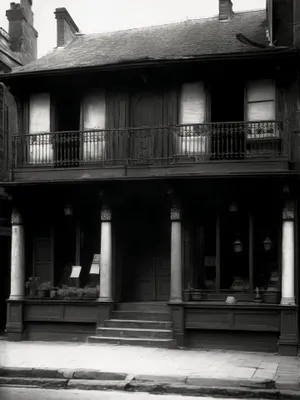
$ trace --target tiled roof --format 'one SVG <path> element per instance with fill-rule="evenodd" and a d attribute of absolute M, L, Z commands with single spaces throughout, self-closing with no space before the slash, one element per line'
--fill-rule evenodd
<path fill-rule="evenodd" d="M 134 62 L 142 60 L 163 60 L 189 58 L 222 54 L 245 52 L 262 51 L 258 48 L 237 41 L 236 34 L 241 33 L 253 42 L 268 45 L 265 28 L 266 18 L 266 10 L 235 13 L 230 21 L 220 21 L 218 17 L 192 20 L 164 25 L 105 33 L 78 35 L 65 49 L 56 49 L 41 58 L 22 67 L 15 68 L 12 73 L 29 73 L 37 71 L 46 71 L 109 65 Z"/>

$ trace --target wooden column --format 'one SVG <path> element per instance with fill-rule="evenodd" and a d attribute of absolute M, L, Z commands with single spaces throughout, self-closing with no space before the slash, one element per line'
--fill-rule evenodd
<path fill-rule="evenodd" d="M 171 217 L 171 279 L 170 298 L 170 302 L 178 303 L 182 302 L 182 258 L 181 249 L 182 245 L 181 236 L 181 211 L 179 205 L 176 205 L 171 208 L 170 219 Z"/>
<path fill-rule="evenodd" d="M 11 248 L 11 281 L 10 300 L 19 300 L 23 299 L 25 292 L 25 253 L 24 234 L 24 230 L 23 221 L 20 212 L 15 208 L 12 213 L 11 221 L 12 225 Z"/>
<path fill-rule="evenodd" d="M 254 275 L 254 269 L 253 271 L 254 265 L 254 232 L 253 213 L 249 211 L 249 287 L 250 291 L 253 291 Z"/>
<path fill-rule="evenodd" d="M 295 305 L 295 278 L 294 280 L 295 272 L 294 270 L 295 266 L 295 254 L 294 227 L 294 201 L 285 201 L 282 217 L 283 217 L 282 226 L 282 291 L 281 305 Z"/>
<path fill-rule="evenodd" d="M 101 251 L 100 258 L 100 286 L 99 301 L 106 302 L 112 302 L 112 231 L 111 224 L 112 214 L 110 209 L 108 206 L 104 205 L 101 210 L 101 242 L 100 247 Z"/>
<path fill-rule="evenodd" d="M 220 247 L 220 216 L 221 215 L 217 214 L 216 221 L 216 291 L 219 292 L 220 290 L 220 281 L 221 265 L 220 252 L 221 254 Z"/>

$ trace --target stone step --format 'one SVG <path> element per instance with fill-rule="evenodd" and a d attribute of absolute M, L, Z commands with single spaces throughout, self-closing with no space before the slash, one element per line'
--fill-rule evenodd
<path fill-rule="evenodd" d="M 145 338 L 151 340 L 152 338 L 159 339 L 173 339 L 173 330 L 145 329 L 141 329 L 121 328 L 99 327 L 95 330 L 97 335 L 103 337 L 110 337 L 141 338 Z"/>
<path fill-rule="evenodd" d="M 127 311 L 113 311 L 112 314 L 112 319 L 116 319 L 135 320 L 145 320 L 158 321 L 162 321 L 169 322 L 171 319 L 170 314 L 167 312 L 159 312 L 139 311 L 129 310 Z"/>
<path fill-rule="evenodd" d="M 172 322 L 161 321 L 141 320 L 136 320 L 114 319 L 110 319 L 112 320 L 108 320 L 104 321 L 104 327 L 119 328 L 133 328 L 140 329 L 153 329 L 168 330 L 172 328 Z"/>
<path fill-rule="evenodd" d="M 166 348 L 176 348 L 176 343 L 174 339 L 160 339 L 150 338 L 152 339 L 146 338 L 128 338 L 112 337 L 90 336 L 87 340 L 88 343 L 107 343 L 111 344 L 130 345 L 149 347 Z"/>
<path fill-rule="evenodd" d="M 156 312 L 163 312 L 168 313 L 169 309 L 166 303 L 164 302 L 129 302 L 127 303 L 118 303 L 116 307 L 117 311 L 137 311 Z"/>

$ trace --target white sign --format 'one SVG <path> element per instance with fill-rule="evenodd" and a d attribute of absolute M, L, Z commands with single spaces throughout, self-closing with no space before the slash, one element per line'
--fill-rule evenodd
<path fill-rule="evenodd" d="M 81 272 L 81 268 L 83 267 L 80 266 L 72 266 L 72 271 L 70 277 L 71 278 L 79 278 Z"/>
<path fill-rule="evenodd" d="M 90 274 L 99 274 L 100 272 L 100 265 L 98 264 L 93 264 L 91 265 Z"/>

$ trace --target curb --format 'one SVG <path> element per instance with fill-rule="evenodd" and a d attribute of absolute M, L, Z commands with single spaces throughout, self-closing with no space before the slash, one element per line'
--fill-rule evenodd
<path fill-rule="evenodd" d="M 153 394 L 175 394 L 189 396 L 197 396 L 228 397 L 235 398 L 300 400 L 300 391 L 296 390 L 283 390 L 292 388 L 287 387 L 278 388 L 274 381 L 266 380 L 256 380 L 220 379 L 180 376 L 133 375 L 122 373 L 113 373 L 95 370 L 76 369 L 46 369 L 24 368 L 6 368 L 0 367 L 0 386 L 16 386 L 53 389 L 68 389 L 91 390 L 107 391 L 108 390 L 132 392 L 141 392 Z"/>

